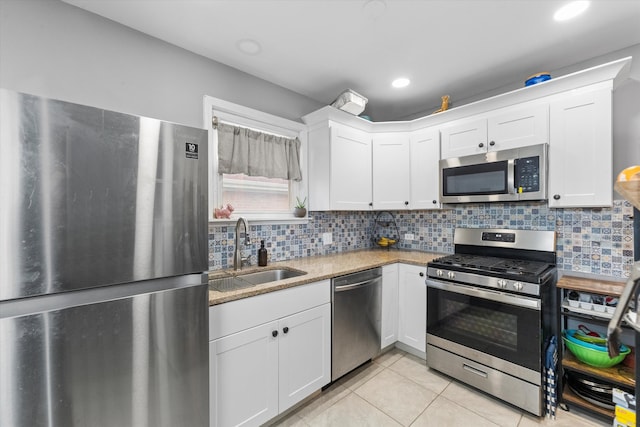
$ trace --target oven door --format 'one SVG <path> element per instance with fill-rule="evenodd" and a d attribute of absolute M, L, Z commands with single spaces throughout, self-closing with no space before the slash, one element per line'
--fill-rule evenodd
<path fill-rule="evenodd" d="M 427 279 L 427 338 L 438 343 L 453 343 L 451 350 L 457 348 L 469 348 L 519 366 L 540 372 L 541 360 L 541 305 L 538 299 L 432 279 Z"/>

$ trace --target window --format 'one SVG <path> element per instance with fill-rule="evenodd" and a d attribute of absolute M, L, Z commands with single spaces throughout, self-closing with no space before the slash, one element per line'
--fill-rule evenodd
<path fill-rule="evenodd" d="M 222 174 L 221 178 L 222 182 L 222 204 L 230 203 L 238 213 L 246 213 L 265 212 L 288 213 L 290 210 L 290 188 L 288 180 L 275 178 L 255 177 L 249 176 L 242 174 Z"/>
<path fill-rule="evenodd" d="M 297 196 L 302 200 L 307 196 L 307 166 L 306 155 L 307 151 L 306 128 L 303 124 L 214 98 L 205 96 L 205 123 L 209 131 L 209 194 L 209 221 L 215 220 L 213 213 L 215 208 L 220 208 L 230 203 L 234 208 L 231 219 L 241 216 L 253 221 L 276 222 L 294 222 L 293 210 Z M 302 180 L 297 182 L 284 179 L 269 178 L 239 174 L 218 174 L 218 136 L 211 123 L 214 117 L 221 122 L 290 138 L 298 138 L 300 142 L 300 165 L 302 172 Z"/>

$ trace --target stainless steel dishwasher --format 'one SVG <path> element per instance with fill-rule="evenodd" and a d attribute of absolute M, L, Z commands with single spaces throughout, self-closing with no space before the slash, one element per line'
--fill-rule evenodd
<path fill-rule="evenodd" d="M 377 355 L 380 350 L 382 268 L 376 268 L 334 278 L 332 282 L 332 382 Z"/>

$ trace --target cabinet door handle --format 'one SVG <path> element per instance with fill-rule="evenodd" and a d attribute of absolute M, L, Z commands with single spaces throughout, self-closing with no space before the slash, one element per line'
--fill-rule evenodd
<path fill-rule="evenodd" d="M 408 206 L 409 202 L 407 201 L 404 202 L 405 206 Z"/>
<path fill-rule="evenodd" d="M 369 205 L 370 207 L 373 206 L 373 202 L 370 202 Z"/>
<path fill-rule="evenodd" d="M 485 147 L 484 146 L 484 143 L 479 143 L 478 147 L 479 146 L 481 148 Z"/>
<path fill-rule="evenodd" d="M 275 329 L 273 332 L 272 330 L 272 335 L 274 338 L 277 337 L 278 333 L 277 329 L 276 331 Z"/>
<path fill-rule="evenodd" d="M 437 204 L 437 200 L 433 200 L 432 202 L 433 204 Z"/>
<path fill-rule="evenodd" d="M 492 146 L 496 145 L 495 144 L 495 141 L 490 141 L 489 145 Z"/>
<path fill-rule="evenodd" d="M 558 194 L 556 194 L 553 196 L 554 200 L 558 200 L 562 197 Z"/>
<path fill-rule="evenodd" d="M 424 272 L 420 272 L 419 275 L 420 277 L 424 277 Z"/>
<path fill-rule="evenodd" d="M 283 329 L 283 333 L 286 334 L 288 333 L 289 329 L 289 328 L 285 326 Z"/>

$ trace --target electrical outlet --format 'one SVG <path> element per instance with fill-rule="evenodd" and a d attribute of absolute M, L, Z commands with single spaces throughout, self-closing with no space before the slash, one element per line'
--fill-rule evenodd
<path fill-rule="evenodd" d="M 333 240 L 332 239 L 332 233 L 328 232 L 322 234 L 322 239 L 323 245 L 328 245 L 332 244 Z"/>
<path fill-rule="evenodd" d="M 408 241 L 411 240 L 415 240 L 415 235 L 412 233 L 406 233 L 404 236 L 404 240 Z"/>

